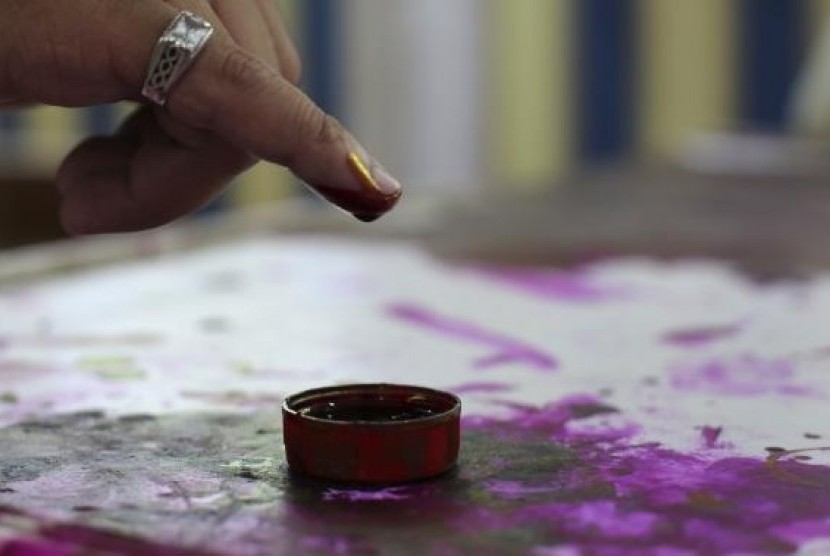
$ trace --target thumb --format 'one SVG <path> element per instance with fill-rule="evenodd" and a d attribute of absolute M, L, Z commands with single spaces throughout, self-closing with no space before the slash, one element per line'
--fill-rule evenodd
<path fill-rule="evenodd" d="M 174 117 L 192 126 L 209 129 L 256 156 L 287 167 L 323 197 L 365 221 L 374 220 L 393 207 L 402 194 L 401 186 L 385 169 L 370 156 L 336 119 L 322 111 L 307 96 L 267 63 L 235 44 L 226 34 L 216 32 L 189 70 L 171 92 L 167 106 Z"/>

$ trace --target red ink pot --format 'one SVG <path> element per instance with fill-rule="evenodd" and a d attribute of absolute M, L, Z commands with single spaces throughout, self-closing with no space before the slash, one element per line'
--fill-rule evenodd
<path fill-rule="evenodd" d="M 421 387 L 383 384 L 364 384 L 330 387 L 311 390 L 290 396 L 282 403 L 284 440 L 288 462 L 292 471 L 314 478 L 341 482 L 371 484 L 396 484 L 435 477 L 451 469 L 457 460 L 460 438 L 461 400 L 453 394 Z"/>

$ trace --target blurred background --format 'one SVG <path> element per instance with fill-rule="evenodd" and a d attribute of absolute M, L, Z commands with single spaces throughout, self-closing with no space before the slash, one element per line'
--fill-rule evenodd
<path fill-rule="evenodd" d="M 772 172 L 824 172 L 827 167 L 823 136 L 830 126 L 830 1 L 826 0 L 278 0 L 304 58 L 304 87 L 322 106 L 339 117 L 407 185 L 412 196 L 443 192 L 507 191 L 518 194 L 554 188 L 565 177 L 581 169 L 630 161 L 667 161 L 703 172 Z M 79 110 L 52 108 L 0 113 L 0 247 L 59 237 L 51 178 L 61 158 L 84 135 L 109 132 L 131 108 L 118 105 Z M 204 213 L 214 214 L 307 196 L 294 179 L 281 169 L 263 163 L 242 177 Z"/>

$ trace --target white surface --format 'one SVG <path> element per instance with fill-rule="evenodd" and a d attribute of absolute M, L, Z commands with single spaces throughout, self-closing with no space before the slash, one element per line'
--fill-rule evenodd
<path fill-rule="evenodd" d="M 473 382 L 498 382 L 514 386 L 509 392 L 463 394 L 466 415 L 503 412 L 503 400 L 541 405 L 574 394 L 602 394 L 622 412 L 612 420 L 641 426 L 639 438 L 687 451 L 701 448 L 701 425 L 724 427 L 715 452 L 763 456 L 766 445 L 805 448 L 824 443 L 803 437 L 806 432 L 830 436 L 826 407 L 830 387 L 830 276 L 818 276 L 810 282 L 759 286 L 720 263 L 696 262 L 665 264 L 640 259 L 601 262 L 581 272 L 578 279 L 609 295 L 597 300 L 537 296 L 469 269 L 448 266 L 405 244 L 363 244 L 326 238 L 295 240 L 258 240 L 78 275 L 29 288 L 0 292 L 0 396 L 17 398 L 16 403 L 0 403 L 0 422 L 6 424 L 44 413 L 97 409 L 119 414 L 200 410 L 246 411 L 276 405 L 282 395 L 308 387 L 355 381 L 392 381 L 447 388 Z M 474 362 L 493 354 L 493 348 L 390 317 L 387 308 L 402 303 L 527 344 L 557 359 L 561 367 L 553 372 L 517 362 L 478 370 Z M 741 323 L 738 333 L 697 347 L 672 345 L 663 340 L 668 332 Z M 698 371 L 710 362 L 719 362 L 728 376 L 714 379 Z M 580 422 L 580 426 L 609 426 L 608 416 Z M 204 319 L 223 330 L 205 330 Z"/>

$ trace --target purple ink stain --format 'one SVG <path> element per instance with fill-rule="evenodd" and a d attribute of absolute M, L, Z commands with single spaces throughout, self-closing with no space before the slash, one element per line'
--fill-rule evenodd
<path fill-rule="evenodd" d="M 532 495 L 556 492 L 558 489 L 557 485 L 539 485 L 535 486 L 527 485 L 517 481 L 492 480 L 485 482 L 485 487 L 489 492 L 498 496 L 504 499 L 520 499 Z"/>
<path fill-rule="evenodd" d="M 0 556 L 72 556 L 79 553 L 77 548 L 69 547 L 46 541 L 26 539 L 14 539 L 5 542 L 0 539 Z"/>
<path fill-rule="evenodd" d="M 598 284 L 586 271 L 535 270 L 516 268 L 483 268 L 476 270 L 479 275 L 528 294 L 543 298 L 576 303 L 598 302 L 626 297 L 627 293 L 623 288 Z"/>
<path fill-rule="evenodd" d="M 632 437 L 640 431 L 639 425 L 627 422 L 619 423 L 602 423 L 595 426 L 587 426 L 587 419 L 595 417 L 619 416 L 619 412 L 614 408 L 603 403 L 593 396 L 585 395 L 574 395 L 540 407 L 510 402 L 500 403 L 509 410 L 508 419 L 514 429 L 535 433 L 543 433 L 551 439 L 562 442 L 615 442 Z M 502 422 L 501 418 L 477 415 L 463 417 L 463 422 L 466 426 L 475 427 L 491 426 Z"/>
<path fill-rule="evenodd" d="M 694 364 L 679 366 L 672 371 L 671 384 L 677 390 L 694 391 L 737 396 L 778 395 L 796 397 L 813 397 L 817 395 L 809 387 L 793 383 L 796 372 L 794 365 L 788 360 L 781 358 L 768 359 L 749 355 L 745 355 L 729 360 L 712 360 Z"/>
<path fill-rule="evenodd" d="M 377 489 L 328 489 L 324 494 L 324 500 L 329 501 L 370 502 L 378 502 L 404 500 L 409 499 L 412 495 L 409 491 L 409 487 L 389 487 Z"/>
<path fill-rule="evenodd" d="M 718 441 L 723 431 L 722 427 L 703 426 L 701 429 L 701 437 L 704 447 L 710 449 L 718 447 Z"/>
<path fill-rule="evenodd" d="M 0 506 L 0 530 L 5 526 L 3 515 L 12 517 L 11 531 L 20 530 L 17 534 L 8 538 L 0 538 L 0 556 L 71 556 L 83 554 L 100 554 L 132 556 L 209 556 L 215 553 L 204 550 L 166 545 L 112 531 L 97 529 L 84 525 L 58 522 L 35 517 L 13 508 Z"/>
<path fill-rule="evenodd" d="M 346 556 L 360 554 L 375 554 L 376 552 L 366 545 L 365 541 L 356 540 L 344 535 L 340 536 L 310 535 L 303 538 L 300 544 L 303 550 L 307 553 L 322 553 L 332 555 L 342 555 Z"/>
<path fill-rule="evenodd" d="M 742 330 L 742 324 L 730 324 L 732 325 L 702 327 L 685 329 L 668 332 L 663 336 L 662 340 L 664 343 L 680 347 L 691 348 L 695 348 L 710 344 L 720 340 L 735 336 Z"/>
<path fill-rule="evenodd" d="M 615 502 L 602 500 L 596 502 L 547 504 L 531 506 L 521 511 L 519 519 L 531 521 L 555 521 L 558 532 L 571 538 L 589 537 L 596 531 L 602 531 L 602 536 L 609 540 L 637 539 L 651 536 L 659 522 L 659 517 L 653 513 L 637 511 L 624 511 Z"/>
<path fill-rule="evenodd" d="M 513 390 L 513 386 L 509 384 L 497 382 L 470 382 L 447 388 L 447 390 L 459 395 L 463 394 L 486 393 L 501 393 Z"/>
<path fill-rule="evenodd" d="M 830 539 L 830 521 L 826 520 L 815 520 L 813 521 L 807 520 L 784 525 L 773 528 L 774 533 L 779 537 L 796 544 L 805 539 L 816 539 L 821 538 Z"/>
<path fill-rule="evenodd" d="M 554 548 L 572 548 L 575 554 L 682 554 L 715 553 L 790 554 L 807 541 L 830 537 L 830 467 L 786 458 L 788 451 L 765 458 L 733 457 L 715 460 L 709 452 L 683 454 L 654 443 L 630 444 L 630 437 L 607 435 L 599 440 L 572 435 L 572 424 L 591 416 L 604 414 L 613 410 L 584 395 L 538 408 L 520 407 L 504 420 L 487 417 L 464 420 L 465 430 L 494 433 L 529 441 L 528 430 L 569 450 L 570 464 L 551 465 L 549 473 L 538 472 L 529 477 L 509 477 L 509 472 L 483 482 L 483 489 L 502 503 L 463 511 L 454 524 L 461 529 L 486 535 L 487 531 L 539 528 L 558 543 L 538 548 L 554 553 Z M 719 427 L 702 428 L 703 439 L 715 445 L 722 431 Z"/>
<path fill-rule="evenodd" d="M 495 352 L 473 363 L 476 369 L 485 369 L 509 363 L 520 363 L 545 372 L 555 371 L 558 367 L 558 363 L 553 357 L 542 351 L 521 341 L 494 332 L 488 331 L 472 323 L 439 315 L 424 308 L 406 304 L 398 304 L 387 307 L 387 313 L 394 318 L 431 331 L 441 335 L 452 337 L 485 346 L 495 350 Z"/>

